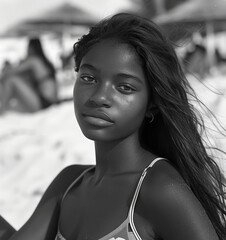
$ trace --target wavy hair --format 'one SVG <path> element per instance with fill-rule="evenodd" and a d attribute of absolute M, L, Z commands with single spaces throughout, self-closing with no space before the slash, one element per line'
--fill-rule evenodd
<path fill-rule="evenodd" d="M 43 48 L 41 42 L 39 38 L 31 38 L 30 40 L 29 38 L 28 49 L 32 49 L 34 55 L 37 56 L 43 60 L 43 61 L 49 69 L 50 70 L 52 75 L 55 76 L 55 69 L 53 65 L 46 56 L 43 50 Z"/>
<path fill-rule="evenodd" d="M 225 239 L 226 235 L 226 217 L 225 194 L 224 190 L 223 177 L 218 166 L 214 160 L 207 152 L 203 135 L 205 128 L 201 115 L 198 115 L 194 107 L 188 99 L 190 97 L 200 102 L 183 73 L 172 43 L 162 33 L 158 26 L 150 20 L 137 16 L 125 13 L 121 13 L 102 21 L 98 24 L 90 29 L 89 33 L 81 38 L 74 46 L 76 71 L 78 71 L 82 59 L 93 45 L 105 39 L 114 39 L 121 43 L 125 43 L 133 47 L 141 60 L 143 69 L 146 75 L 148 81 L 150 94 L 150 101 L 155 104 L 157 111 L 154 122 L 149 125 L 146 117 L 140 131 L 140 140 L 143 147 L 158 155 L 169 159 L 190 187 L 204 208 L 214 227 L 216 232 L 221 240 Z"/>

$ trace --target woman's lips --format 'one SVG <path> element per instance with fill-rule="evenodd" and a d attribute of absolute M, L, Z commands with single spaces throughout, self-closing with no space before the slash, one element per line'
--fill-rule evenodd
<path fill-rule="evenodd" d="M 83 113 L 82 116 L 83 116 L 85 121 L 90 124 L 93 125 L 103 127 L 111 126 L 114 122 L 106 113 L 102 112 L 91 112 L 87 113 Z"/>

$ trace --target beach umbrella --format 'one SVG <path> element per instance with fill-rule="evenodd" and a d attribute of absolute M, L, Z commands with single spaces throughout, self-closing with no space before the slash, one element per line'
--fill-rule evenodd
<path fill-rule="evenodd" d="M 0 38 L 5 38 L 26 37 L 39 37 L 42 35 L 49 34 L 57 36 L 67 35 L 67 34 L 72 36 L 75 37 L 79 37 L 85 33 L 86 31 L 87 33 L 88 26 L 83 26 L 55 24 L 51 26 L 48 24 L 42 24 L 34 25 L 25 21 L 22 21 L 9 28 L 5 31 L 1 33 L 0 34 Z"/>
<path fill-rule="evenodd" d="M 14 37 L 12 38 L 19 37 L 37 37 L 41 35 L 46 34 L 53 33 L 51 34 L 61 35 L 63 28 L 65 32 L 66 26 L 59 25 L 55 24 L 56 25 L 51 26 L 51 30 L 49 25 L 43 24 L 38 25 L 34 26 L 34 25 L 25 21 L 22 21 L 12 26 L 5 31 L 0 34 L 0 37 L 3 38 L 9 38 Z"/>
<path fill-rule="evenodd" d="M 96 23 L 99 19 L 91 14 L 85 11 L 78 7 L 68 3 L 63 3 L 65 4 L 60 5 L 55 8 L 45 12 L 37 16 L 35 16 L 27 21 L 28 22 L 35 25 L 40 25 L 44 24 L 49 25 L 60 25 L 58 24 L 64 25 L 62 24 L 69 25 L 80 25 L 91 26 Z"/>
<path fill-rule="evenodd" d="M 6 31 L 1 34 L 0 37 L 25 37 L 23 36 L 32 37 L 38 37 L 44 34 L 54 34 L 59 40 L 61 45 L 62 53 L 65 54 L 67 47 L 67 40 L 72 37 L 77 38 L 86 33 L 89 27 L 93 25 L 99 21 L 98 17 L 93 16 L 92 14 L 74 5 L 68 3 L 64 3 L 53 8 L 45 11 L 41 13 L 30 18 L 20 22 L 10 28 Z"/>
<path fill-rule="evenodd" d="M 164 26 L 182 25 L 183 26 L 194 26 L 198 24 L 205 30 L 207 35 L 211 34 L 215 31 L 222 31 L 226 30 L 226 0 L 191 0 L 178 5 L 169 11 L 154 18 L 153 20 L 157 23 Z"/>
<path fill-rule="evenodd" d="M 153 19 L 156 23 L 165 27 L 170 27 L 192 29 L 196 29 L 205 32 L 207 36 L 213 35 L 214 32 L 219 31 L 226 31 L 226 0 L 190 0 L 179 5 L 165 13 L 158 16 Z"/>
<path fill-rule="evenodd" d="M 213 39 L 214 32 L 219 31 L 226 31 L 226 0 L 190 0 L 179 5 L 167 12 L 154 18 L 153 20 L 164 27 L 170 29 L 183 30 L 187 30 L 191 32 L 197 30 L 205 32 L 207 39 Z M 212 62 L 214 57 L 213 55 L 215 50 L 211 45 L 209 41 L 207 48 L 210 62 Z"/>
<path fill-rule="evenodd" d="M 169 24 L 181 22 L 186 23 L 208 22 L 212 22 L 217 23 L 226 20 L 226 0 L 191 0 L 180 4 L 166 13 L 158 16 L 154 20 L 160 24 Z"/>
<path fill-rule="evenodd" d="M 44 33 L 55 33 L 59 35 L 62 35 L 70 33 L 77 34 L 78 36 L 84 33 L 84 30 L 93 25 L 100 20 L 88 12 L 85 11 L 78 7 L 68 3 L 63 4 L 56 7 L 34 16 L 33 17 L 20 22 L 10 28 L 1 34 L 1 37 L 30 36 L 38 36 Z"/>

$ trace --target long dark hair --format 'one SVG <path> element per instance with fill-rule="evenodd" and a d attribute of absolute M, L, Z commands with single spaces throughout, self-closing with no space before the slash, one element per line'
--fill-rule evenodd
<path fill-rule="evenodd" d="M 129 14 L 121 13 L 103 21 L 91 28 L 90 32 L 82 37 L 74 46 L 76 70 L 78 71 L 82 59 L 94 44 L 103 40 L 111 38 L 115 39 L 121 43 L 126 43 L 133 47 L 141 58 L 144 71 L 149 84 L 150 92 L 150 101 L 155 104 L 157 111 L 155 115 L 155 119 L 152 124 L 148 124 L 148 119 L 145 118 L 140 132 L 140 139 L 142 146 L 155 154 L 169 159 L 185 180 L 205 209 L 218 235 L 221 240 L 225 239 L 226 233 L 225 229 L 226 219 L 225 193 L 223 183 L 223 177 L 217 164 L 207 152 L 202 133 L 205 129 L 203 120 L 196 112 L 188 97 L 192 98 L 199 101 L 189 84 L 182 70 L 173 46 L 171 42 L 161 33 L 158 26 L 151 21 L 147 19 Z"/>
<path fill-rule="evenodd" d="M 55 76 L 55 69 L 53 65 L 46 56 L 43 50 L 43 48 L 41 42 L 39 38 L 32 38 L 29 40 L 28 47 L 28 51 L 29 49 L 31 50 L 33 55 L 38 56 L 46 65 L 49 69 L 51 73 L 52 76 Z"/>

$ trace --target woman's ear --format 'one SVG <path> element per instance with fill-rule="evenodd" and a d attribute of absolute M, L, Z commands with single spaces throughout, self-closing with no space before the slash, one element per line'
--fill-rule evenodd
<path fill-rule="evenodd" d="M 154 116 L 158 113 L 158 109 L 156 105 L 150 105 L 147 109 L 145 116 L 148 118 L 152 118 Z"/>

